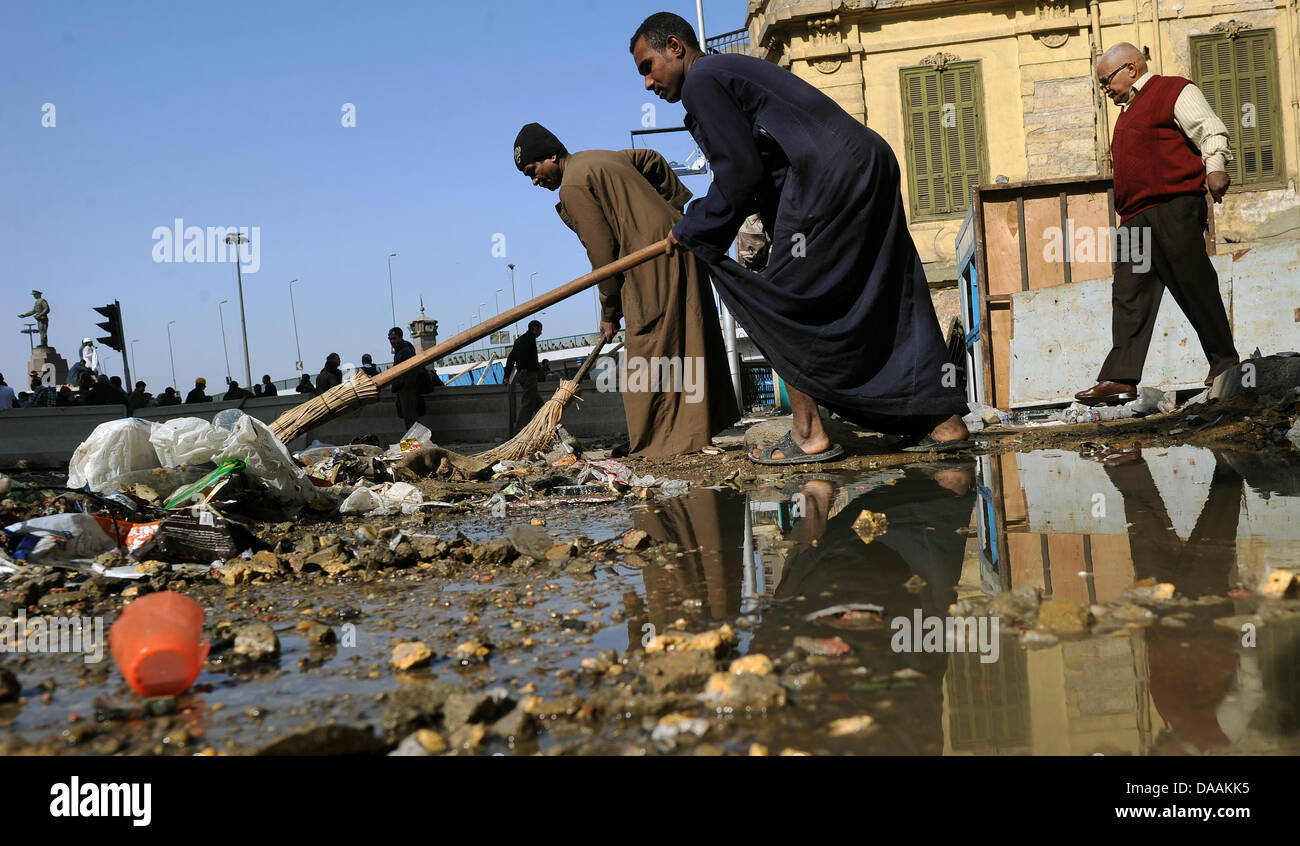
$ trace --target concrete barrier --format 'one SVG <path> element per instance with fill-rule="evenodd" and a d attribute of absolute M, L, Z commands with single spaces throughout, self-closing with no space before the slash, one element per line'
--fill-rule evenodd
<path fill-rule="evenodd" d="M 124 405 L 0 410 L 0 469 L 16 469 L 21 462 L 31 469 L 63 469 L 76 449 L 99 424 L 127 416 Z M 438 389 L 426 396 L 426 414 L 419 419 L 432 433 L 434 442 L 447 445 L 501 443 L 510 435 L 508 386 L 476 386 Z M 394 396 L 385 390 L 379 401 L 319 426 L 289 444 L 291 450 L 301 449 L 315 441 L 345 445 L 360 436 L 375 435 L 382 444 L 396 443 L 407 429 L 396 413 Z M 564 415 L 565 427 L 577 437 L 626 437 L 626 422 L 620 393 L 599 393 L 590 383 L 585 388 L 582 400 L 571 403 Z M 154 423 L 181 417 L 197 417 L 209 421 L 222 410 L 236 408 L 268 424 L 305 399 L 297 393 L 275 397 L 142 409 L 135 416 Z M 544 402 L 560 385 L 557 380 L 540 386 Z"/>

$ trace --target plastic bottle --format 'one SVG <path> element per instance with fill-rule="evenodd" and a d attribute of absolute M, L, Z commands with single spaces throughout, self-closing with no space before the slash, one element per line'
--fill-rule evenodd
<path fill-rule="evenodd" d="M 143 697 L 180 695 L 189 688 L 202 670 L 210 645 L 202 630 L 205 615 L 201 606 L 191 598 L 175 592 L 167 591 L 144 596 L 128 605 L 110 629 L 110 648 L 115 662 L 133 690 Z"/>

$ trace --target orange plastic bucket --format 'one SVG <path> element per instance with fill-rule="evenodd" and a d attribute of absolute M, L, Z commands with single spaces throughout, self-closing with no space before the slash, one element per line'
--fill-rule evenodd
<path fill-rule="evenodd" d="M 143 697 L 178 695 L 189 688 L 202 670 L 210 645 L 202 631 L 205 615 L 201 606 L 189 596 L 167 591 L 141 597 L 128 605 L 109 630 L 110 648 L 115 662 L 133 690 Z"/>

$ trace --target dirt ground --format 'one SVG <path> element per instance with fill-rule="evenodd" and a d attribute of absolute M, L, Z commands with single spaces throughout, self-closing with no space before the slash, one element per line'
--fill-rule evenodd
<path fill-rule="evenodd" d="M 81 654 L 0 652 L 0 753 L 9 754 L 819 754 L 939 754 L 950 742 L 940 724 L 954 665 L 892 649 L 883 615 L 871 605 L 884 595 L 905 606 L 926 581 L 852 571 L 760 600 L 740 590 L 739 542 L 694 512 L 708 505 L 740 516 L 748 497 L 786 496 L 824 478 L 840 483 L 887 474 L 885 488 L 915 476 L 941 496 L 955 487 L 942 470 L 970 464 L 970 455 L 925 456 L 890 452 L 891 440 L 834 425 L 832 435 L 851 455 L 831 465 L 765 468 L 745 459 L 745 445 L 781 435 L 784 420 L 719 437 L 720 452 L 658 461 L 622 459 L 636 475 L 691 482 L 687 497 L 664 497 L 652 488 L 625 490 L 612 502 L 508 508 L 504 517 L 482 507 L 487 498 L 520 477 L 544 491 L 559 471 L 542 463 L 508 478 L 419 480 L 424 495 L 454 504 L 371 518 L 305 510 L 294 520 L 251 520 L 255 553 L 223 562 L 142 562 L 143 578 L 127 581 L 41 566 L 0 577 L 0 617 L 79 616 L 103 620 L 105 631 L 134 597 L 163 590 L 185 593 L 204 607 L 211 652 L 197 683 L 182 696 L 145 701 L 130 691 L 110 656 L 89 664 Z M 1300 627 L 1300 601 L 1262 597 L 1248 585 L 1219 596 L 1182 596 L 1151 582 L 1080 613 L 1025 594 L 981 598 L 976 584 L 957 585 L 964 613 L 1000 616 L 1006 650 L 1055 644 L 1058 639 L 1136 637 L 1135 628 L 1165 625 L 1224 639 L 1222 620 L 1255 619 L 1289 632 Z M 1293 402 L 1259 406 L 1240 399 L 1137 420 L 1050 427 L 1000 427 L 976 433 L 980 452 L 1124 449 L 1180 444 L 1281 451 L 1300 407 Z M 0 524 L 94 504 L 59 489 L 59 476 L 26 475 L 0 504 Z M 1253 735 L 1249 742 L 1269 751 L 1292 747 L 1295 740 Z M 101 564 L 136 564 L 121 553 L 109 553 Z M 961 545 L 972 532 L 965 517 L 954 529 Z M 815 555 L 820 542 L 814 536 L 799 547 Z"/>

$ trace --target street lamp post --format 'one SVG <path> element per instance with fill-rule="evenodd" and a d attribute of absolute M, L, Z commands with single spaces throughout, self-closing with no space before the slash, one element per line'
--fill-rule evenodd
<path fill-rule="evenodd" d="M 481 322 L 481 315 L 482 311 L 486 308 L 486 303 L 480 303 L 478 311 L 476 313 L 476 325 Z M 483 348 L 486 350 L 488 347 L 487 338 L 483 338 L 484 344 Z"/>
<path fill-rule="evenodd" d="M 176 376 L 174 364 L 174 354 L 170 326 L 177 321 L 172 320 L 167 323 L 167 329 L 169 349 L 169 357 L 171 364 L 171 371 L 173 379 L 172 384 L 179 394 L 180 388 Z"/>
<path fill-rule="evenodd" d="M 395 253 L 390 253 L 388 257 L 388 270 L 390 285 L 390 304 L 392 312 L 392 325 L 397 326 L 395 315 L 395 299 L 393 291 L 393 287 L 391 267 L 391 258 L 398 255 Z"/>
<path fill-rule="evenodd" d="M 139 339 L 133 339 L 131 342 L 131 362 L 132 370 L 135 371 L 138 380 L 140 375 L 136 362 L 136 358 L 134 354 L 134 347 Z"/>
<path fill-rule="evenodd" d="M 535 298 L 534 287 L 534 278 L 540 272 L 532 272 L 529 277 L 530 289 L 530 300 Z M 544 309 L 540 314 L 545 315 L 546 311 Z M 516 332 L 517 330 L 517 324 L 516 326 Z"/>
<path fill-rule="evenodd" d="M 302 371 L 304 367 L 301 354 L 297 324 L 296 323 L 296 312 L 294 304 L 292 285 L 299 280 L 295 279 L 289 282 L 289 290 L 291 302 L 291 312 L 294 328 L 297 359 L 295 364 L 296 370 Z"/>
<path fill-rule="evenodd" d="M 517 307 L 517 296 L 515 290 L 515 273 L 514 275 L 515 265 L 511 262 L 508 266 L 510 273 L 512 297 L 513 306 Z M 516 338 L 518 335 L 518 322 L 515 320 L 514 327 L 514 334 Z"/>
<path fill-rule="evenodd" d="M 223 344 L 223 352 L 225 357 L 227 385 L 231 381 L 229 361 L 228 358 L 228 348 L 226 334 L 224 328 L 224 315 L 221 306 L 227 303 L 229 300 L 223 300 L 219 302 L 219 314 L 221 321 L 221 328 Z"/>
<path fill-rule="evenodd" d="M 246 321 L 244 299 L 242 287 L 242 273 L 239 250 L 239 244 L 246 243 L 250 240 L 240 232 L 229 234 L 225 239 L 225 243 L 236 245 L 236 264 L 241 316 L 241 325 L 245 364 L 246 384 L 251 384 L 251 365 L 249 357 Z"/>

